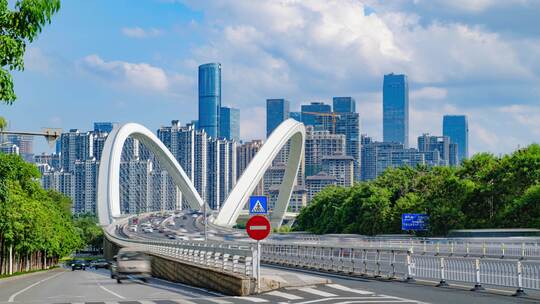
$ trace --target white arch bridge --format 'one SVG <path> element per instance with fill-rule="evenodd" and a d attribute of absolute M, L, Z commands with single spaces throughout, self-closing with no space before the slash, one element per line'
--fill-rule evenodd
<path fill-rule="evenodd" d="M 105 143 L 99 168 L 97 196 L 97 213 L 101 225 L 109 225 L 117 218 L 121 218 L 120 203 L 120 167 L 122 150 L 125 142 L 130 136 L 143 144 L 153 153 L 164 169 L 181 192 L 183 197 L 192 209 L 199 210 L 203 207 L 205 203 L 183 169 L 165 145 L 149 130 L 143 126 L 135 123 L 127 123 L 116 128 L 109 134 Z M 293 189 L 295 181 L 304 152 L 305 128 L 303 124 L 289 118 L 275 129 L 247 167 L 226 199 L 221 210 L 215 219 L 213 224 L 230 227 L 234 225 L 243 207 L 278 153 L 290 141 L 290 148 L 289 157 L 284 176 L 279 192 L 276 204 L 270 218 L 272 227 L 277 227 L 281 226 Z"/>

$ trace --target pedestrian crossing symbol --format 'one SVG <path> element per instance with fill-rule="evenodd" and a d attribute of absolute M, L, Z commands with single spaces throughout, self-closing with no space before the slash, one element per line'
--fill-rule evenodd
<path fill-rule="evenodd" d="M 267 202 L 267 197 L 265 196 L 251 196 L 250 198 L 250 202 L 249 206 L 250 214 L 266 214 L 268 213 Z"/>

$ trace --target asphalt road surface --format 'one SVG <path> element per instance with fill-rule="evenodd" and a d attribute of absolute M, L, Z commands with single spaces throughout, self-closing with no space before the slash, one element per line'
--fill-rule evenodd
<path fill-rule="evenodd" d="M 180 284 L 172 283 L 157 279 L 151 279 L 146 283 L 136 280 L 130 280 L 120 284 L 110 278 L 107 270 L 72 271 L 63 269 L 0 280 L 0 303 L 56 303 L 131 304 L 216 303 L 220 304 L 235 303 L 344 303 L 476 303 L 480 304 L 517 303 L 539 303 L 536 300 L 450 289 L 437 288 L 415 284 L 359 279 L 332 277 L 333 284 L 294 288 L 286 288 L 247 297 L 229 297 L 210 291 Z"/>

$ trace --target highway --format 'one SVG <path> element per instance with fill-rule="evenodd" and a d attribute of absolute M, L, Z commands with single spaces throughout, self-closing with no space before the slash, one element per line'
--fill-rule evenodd
<path fill-rule="evenodd" d="M 463 303 L 493 304 L 504 303 L 537 303 L 537 301 L 523 298 L 515 298 L 508 295 L 497 295 L 486 293 L 475 293 L 463 290 L 436 288 L 419 284 L 411 284 L 363 279 L 359 278 L 332 277 L 332 284 L 293 288 L 286 288 L 247 297 L 229 297 L 210 291 L 151 278 L 147 283 L 135 280 L 130 280 L 120 284 L 110 278 L 107 270 L 99 270 L 73 271 L 65 269 L 54 270 L 16 277 L 0 281 L 0 303 L 37 303 L 50 304 L 54 303 L 131 304 L 216 303 L 220 304 L 237 303 L 390 303 L 440 303 L 444 304 Z"/>

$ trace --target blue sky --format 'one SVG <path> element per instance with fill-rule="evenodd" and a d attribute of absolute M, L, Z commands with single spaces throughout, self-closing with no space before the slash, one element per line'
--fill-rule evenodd
<path fill-rule="evenodd" d="M 292 101 L 293 110 L 303 103 L 314 101 L 331 101 L 332 96 L 352 96 L 356 98 L 363 132 L 381 140 L 382 128 L 382 100 L 381 91 L 383 75 L 391 72 L 408 74 L 410 83 L 410 137 L 414 139 L 422 133 L 440 134 L 444 113 L 469 115 L 471 152 L 489 151 L 496 154 L 505 153 L 539 140 L 540 132 L 540 20 L 540 1 L 516 0 L 421 0 L 257 1 L 93 0 L 64 0 L 60 11 L 38 39 L 27 48 L 25 72 L 15 74 L 15 88 L 19 98 L 13 106 L 0 105 L 0 114 L 9 119 L 12 129 L 33 130 L 48 127 L 91 129 L 93 121 L 139 122 L 154 130 L 176 118 L 185 123 L 197 118 L 197 65 L 208 62 L 221 62 L 223 69 L 223 104 L 241 108 L 241 135 L 243 139 L 263 138 L 265 131 L 265 99 L 284 97 Z M 36 139 L 36 152 L 48 149 L 43 140 Z"/>

